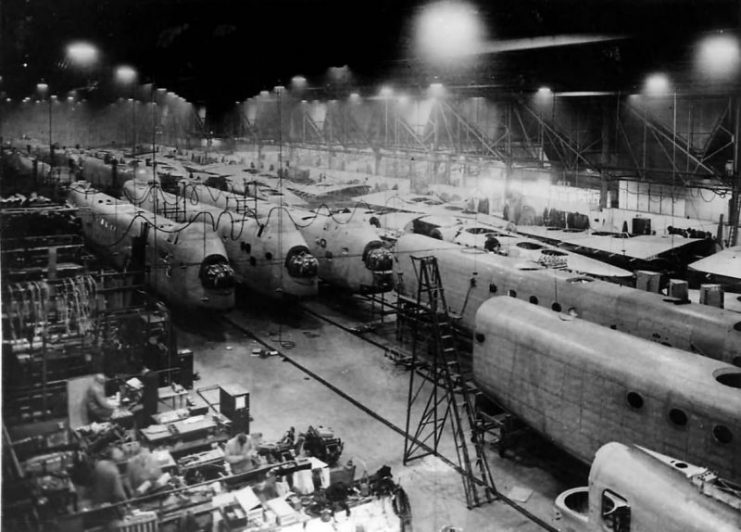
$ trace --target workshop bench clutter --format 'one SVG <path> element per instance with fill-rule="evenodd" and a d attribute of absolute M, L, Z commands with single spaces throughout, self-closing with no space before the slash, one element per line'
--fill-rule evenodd
<path fill-rule="evenodd" d="M 392 480 L 388 468 L 384 468 L 375 475 L 361 482 L 339 483 L 322 488 L 317 485 L 312 493 L 302 495 L 292 490 L 279 494 L 281 480 L 273 484 L 267 483 L 257 486 L 248 486 L 216 496 L 212 502 L 214 508 L 212 518 L 213 530 L 236 531 L 280 530 L 303 531 L 341 531 L 354 532 L 360 529 L 370 531 L 401 531 L 410 518 L 408 503 L 403 492 Z M 319 470 L 323 468 L 317 460 L 312 466 L 319 465 Z"/>
<path fill-rule="evenodd" d="M 330 523 L 339 530 L 356 530 L 355 525 L 364 524 L 366 530 L 402 530 L 399 508 L 406 508 L 405 498 L 399 504 L 400 488 L 393 480 L 389 468 L 384 468 L 374 475 L 355 480 L 355 466 L 338 464 L 333 467 L 313 456 L 296 456 L 290 460 L 274 461 L 268 453 L 251 468 L 238 474 L 231 474 L 222 449 L 218 444 L 208 450 L 174 459 L 170 452 L 127 445 L 126 451 L 121 450 L 116 461 L 131 497 L 126 503 L 127 513 L 116 516 L 122 525 L 138 523 L 142 515 L 157 516 L 152 522 L 162 526 L 169 524 L 179 527 L 190 521 L 193 530 L 331 530 L 322 527 Z M 94 512 L 96 508 L 84 508 L 82 513 Z M 270 449 L 275 443 L 266 443 L 265 447 Z"/>
<path fill-rule="evenodd" d="M 355 481 L 355 467 L 338 464 L 344 444 L 329 427 L 316 426 L 298 434 L 292 426 L 280 439 L 270 440 L 257 433 L 249 434 L 249 399 L 246 390 L 233 386 L 224 390 L 217 387 L 222 403 L 217 411 L 215 403 L 194 401 L 177 388 L 172 388 L 176 408 L 151 415 L 152 424 L 142 427 L 128 415 L 114 416 L 108 421 L 88 423 L 70 430 L 65 421 L 54 426 L 52 431 L 17 439 L 13 444 L 18 486 L 18 507 L 27 504 L 34 510 L 30 519 L 14 522 L 16 530 L 42 529 L 53 521 L 60 531 L 109 529 L 118 530 L 322 530 L 331 525 L 337 530 L 353 530 L 362 523 L 366 530 L 400 530 L 400 518 L 391 510 L 400 491 L 387 470 L 373 488 L 367 475 Z M 226 441 L 236 442 L 244 432 L 250 453 L 248 462 L 240 467 L 228 458 Z"/>

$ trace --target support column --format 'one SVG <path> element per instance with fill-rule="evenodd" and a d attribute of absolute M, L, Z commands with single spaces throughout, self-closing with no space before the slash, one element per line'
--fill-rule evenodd
<path fill-rule="evenodd" d="M 610 160 L 609 131 L 609 118 L 610 114 L 606 101 L 602 105 L 601 143 L 600 172 L 601 185 L 600 190 L 599 206 L 601 211 L 607 207 L 607 196 L 608 188 L 607 179 L 603 168 L 608 165 Z"/>
<path fill-rule="evenodd" d="M 510 213 L 508 208 L 510 196 L 510 186 L 512 178 L 513 170 L 512 158 L 510 156 L 506 163 L 504 174 L 504 196 L 502 199 L 503 203 L 502 205 L 502 209 L 507 211 L 506 216 L 504 216 L 505 220 L 510 220 L 510 216 L 514 213 Z"/>
<path fill-rule="evenodd" d="M 741 97 L 736 96 L 736 100 L 735 111 L 733 163 L 732 188 L 732 193 L 729 208 L 729 247 L 737 245 L 738 239 L 739 211 L 741 207 L 740 197 L 741 189 L 741 171 L 739 167 L 741 162 Z"/>

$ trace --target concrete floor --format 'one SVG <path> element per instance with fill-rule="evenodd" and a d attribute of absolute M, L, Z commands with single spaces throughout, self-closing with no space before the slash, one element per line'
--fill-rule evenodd
<path fill-rule="evenodd" d="M 211 323 L 180 323 L 177 328 L 179 347 L 192 348 L 200 378 L 195 387 L 238 382 L 250 391 L 251 413 L 254 419 L 250 431 L 262 432 L 266 440 L 279 439 L 290 426 L 304 432 L 310 425 L 324 425 L 332 428 L 345 443 L 341 463 L 351 459 L 358 465 L 358 476 L 365 468 L 371 474 L 384 465 L 389 465 L 395 477 L 408 493 L 412 507 L 414 529 L 418 531 L 436 531 L 449 524 L 467 531 L 494 530 L 534 531 L 543 529 L 503 502 L 489 503 L 472 510 L 466 508 L 461 476 L 436 457 L 426 457 L 405 467 L 402 463 L 404 440 L 401 435 L 355 406 L 281 357 L 260 358 L 252 355 L 253 348 L 262 346 L 234 327 L 215 321 Z M 230 313 L 230 317 L 290 357 L 398 427 L 405 425 L 409 372 L 384 357 L 383 350 L 310 315 L 286 311 L 285 307 L 254 301 Z M 554 524 L 552 505 L 554 498 L 566 488 L 584 483 L 586 469 L 573 465 L 556 451 L 554 456 L 536 456 L 523 451 L 514 459 L 502 459 L 494 452 L 490 452 L 490 464 L 499 492 L 515 498 L 524 493 L 527 499 L 522 506 L 546 522 Z M 344 311 L 354 316 L 362 315 L 359 309 L 311 302 L 313 309 L 352 323 Z M 456 457 L 450 434 L 440 448 L 447 458 Z"/>

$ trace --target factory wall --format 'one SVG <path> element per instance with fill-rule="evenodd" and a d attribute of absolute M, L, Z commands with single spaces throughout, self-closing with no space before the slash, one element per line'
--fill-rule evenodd
<path fill-rule="evenodd" d="M 151 145 L 156 139 L 156 143 L 192 148 L 198 142 L 190 136 L 195 129 L 192 105 L 177 99 L 170 101 L 165 100 L 153 106 L 151 102 L 130 101 L 121 99 L 109 104 L 86 101 L 58 100 L 54 99 L 49 106 L 48 100 L 7 103 L 2 104 L 2 117 L 0 121 L 0 134 L 5 138 L 23 138 L 32 139 L 48 145 L 51 132 L 51 141 L 61 147 L 78 145 L 85 147 L 117 145 L 128 147 L 134 145 Z"/>
<path fill-rule="evenodd" d="M 721 214 L 728 221 L 728 203 L 731 194 L 730 190 L 722 190 L 716 191 L 694 187 L 686 188 L 676 188 L 672 193 L 672 187 L 649 183 L 620 180 L 619 185 L 619 208 L 644 213 L 657 214 L 672 217 L 679 217 L 717 223 Z"/>
<path fill-rule="evenodd" d="M 595 230 L 615 232 L 621 232 L 627 224 L 628 231 L 632 231 L 632 222 L 634 218 L 650 219 L 652 232 L 660 236 L 668 234 L 668 227 L 683 229 L 692 229 L 709 232 L 713 235 L 717 235 L 718 221 L 704 220 L 687 216 L 675 216 L 656 214 L 649 214 L 642 211 L 609 208 L 601 211 L 595 211 L 590 214 L 590 220 L 591 228 Z M 727 226 L 724 226 L 723 239 L 727 238 L 728 234 Z"/>

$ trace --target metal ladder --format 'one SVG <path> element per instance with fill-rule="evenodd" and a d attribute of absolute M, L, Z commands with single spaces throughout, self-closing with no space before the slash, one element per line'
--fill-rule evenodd
<path fill-rule="evenodd" d="M 461 474 L 468 509 L 493 501 L 497 493 L 484 451 L 483 433 L 476 415 L 475 398 L 476 391 L 470 372 L 463 372 L 436 258 L 432 256 L 421 257 L 411 257 L 417 279 L 417 296 L 415 305 L 407 305 L 406 318 L 412 322 L 412 357 L 407 407 L 405 444 L 403 461 L 405 465 L 410 461 L 430 455 L 441 456 L 439 448 L 445 427 L 449 423 L 453 434 L 457 468 Z M 426 332 L 430 356 L 421 355 L 420 336 Z M 414 406 L 425 402 L 421 415 L 415 421 Z M 472 464 L 467 432 L 474 444 L 475 460 Z"/>

